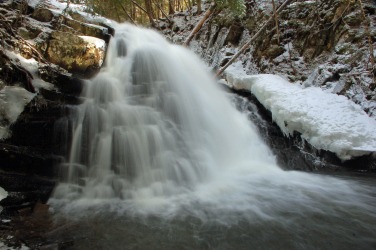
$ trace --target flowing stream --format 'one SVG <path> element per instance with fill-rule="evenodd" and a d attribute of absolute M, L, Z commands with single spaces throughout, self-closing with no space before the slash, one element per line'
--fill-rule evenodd
<path fill-rule="evenodd" d="M 111 41 L 106 60 L 106 65 L 95 78 L 87 82 L 83 95 L 86 101 L 78 107 L 74 115 L 74 128 L 69 158 L 62 168 L 63 180 L 56 189 L 50 203 L 54 209 L 56 222 L 64 225 L 50 232 L 49 239 L 63 239 L 74 242 L 69 247 L 75 249 L 307 249 L 376 249 L 376 186 L 373 179 L 341 176 L 330 176 L 282 170 L 277 166 L 275 158 L 261 138 L 255 126 L 244 113 L 239 112 L 207 71 L 205 65 L 188 50 L 168 43 L 163 37 L 152 31 L 121 23 L 116 29 L 116 35 Z"/>

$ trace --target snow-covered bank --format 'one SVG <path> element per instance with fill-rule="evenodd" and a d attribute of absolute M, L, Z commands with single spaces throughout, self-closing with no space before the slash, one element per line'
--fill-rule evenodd
<path fill-rule="evenodd" d="M 7 193 L 1 186 L 0 188 L 0 201 L 6 198 L 7 197 Z"/>
<path fill-rule="evenodd" d="M 270 111 L 274 120 L 286 136 L 291 135 L 296 131 L 301 133 L 302 138 L 316 148 L 334 152 L 341 160 L 347 160 L 356 157 L 376 152 L 376 121 L 368 116 L 359 106 L 350 101 L 346 97 L 325 92 L 316 87 L 303 88 L 300 84 L 292 84 L 279 76 L 267 74 L 259 75 L 248 75 L 243 71 L 242 67 L 233 66 L 226 70 L 226 77 L 229 85 L 235 89 L 240 90 L 248 90 L 252 92 L 264 107 Z"/>

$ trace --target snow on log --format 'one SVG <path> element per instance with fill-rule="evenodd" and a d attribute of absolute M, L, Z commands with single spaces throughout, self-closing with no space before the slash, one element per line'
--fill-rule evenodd
<path fill-rule="evenodd" d="M 263 106 L 271 112 L 273 121 L 277 124 L 286 136 L 292 135 L 294 131 L 300 132 L 302 138 L 316 148 L 333 152 L 342 160 L 348 160 L 354 157 L 360 156 L 376 152 L 376 121 L 368 116 L 358 105 L 349 100 L 345 97 L 323 91 L 319 88 L 315 87 L 311 87 L 305 88 L 300 85 L 291 83 L 279 76 L 267 74 L 259 75 L 248 75 L 239 67 L 233 66 L 226 70 L 226 76 L 229 85 L 235 89 L 251 91 Z"/>

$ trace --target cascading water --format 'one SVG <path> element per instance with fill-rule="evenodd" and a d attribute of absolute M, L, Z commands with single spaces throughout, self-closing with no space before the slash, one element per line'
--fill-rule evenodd
<path fill-rule="evenodd" d="M 118 197 L 122 199 L 154 196 L 168 196 L 194 189 L 200 183 L 205 182 L 218 172 L 227 168 L 235 162 L 243 161 L 255 170 L 262 168 L 275 168 L 274 159 L 245 118 L 234 109 L 221 91 L 213 83 L 213 79 L 204 71 L 205 66 L 187 51 L 180 47 L 169 45 L 159 34 L 125 25 L 118 28 L 109 48 L 106 67 L 91 81 L 87 84 L 84 94 L 86 101 L 78 110 L 76 126 L 68 166 L 68 182 L 76 185 L 77 194 L 69 194 L 80 197 L 101 198 Z"/>
<path fill-rule="evenodd" d="M 109 46 L 105 68 L 93 79 L 87 82 L 83 95 L 86 101 L 77 109 L 69 161 L 64 166 L 64 182 L 59 184 L 50 203 L 61 214 L 67 213 L 75 217 L 97 215 L 92 223 L 105 235 L 110 234 L 109 238 L 103 239 L 104 248 L 121 249 L 123 244 L 133 244 L 137 247 L 148 249 L 148 241 L 135 243 L 123 235 L 132 235 L 132 230 L 141 231 L 139 236 L 153 242 L 155 236 L 160 244 L 171 241 L 170 235 L 176 238 L 176 244 L 164 247 L 175 249 L 184 242 L 191 242 L 191 249 L 212 246 L 223 248 L 238 245 L 238 249 L 259 246 L 266 248 L 306 248 L 316 242 L 316 238 L 327 239 L 326 233 L 330 232 L 330 239 L 342 239 L 331 246 L 369 246 L 375 243 L 375 186 L 357 181 L 298 172 L 283 171 L 276 165 L 274 157 L 259 137 L 257 130 L 246 117 L 235 109 L 224 92 L 219 89 L 202 62 L 186 49 L 170 44 L 155 32 L 125 24 L 116 27 L 116 34 Z M 87 241 L 82 241 L 78 248 L 89 247 L 92 237 L 86 235 Z M 157 216 L 158 221 L 138 222 L 146 216 Z M 237 236 L 231 236 L 228 229 L 230 225 Z M 153 228 L 158 228 L 161 233 L 157 235 Z M 90 229 L 94 226 L 88 223 L 86 231 Z M 353 239 L 354 230 L 359 241 Z M 114 219 L 121 215 L 123 219 Z M 312 238 L 306 239 L 307 233 Z"/>

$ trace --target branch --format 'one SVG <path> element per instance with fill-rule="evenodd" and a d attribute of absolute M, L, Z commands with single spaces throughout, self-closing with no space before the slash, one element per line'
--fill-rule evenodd
<path fill-rule="evenodd" d="M 216 75 L 218 76 L 222 74 L 226 68 L 234 62 L 239 56 L 245 52 L 245 50 L 249 48 L 249 47 L 256 38 L 265 30 L 267 26 L 275 17 L 272 15 L 263 25 L 256 34 L 247 41 L 243 46 L 222 68 L 217 71 Z M 295 0 L 287 0 L 276 10 L 276 14 L 280 13 L 289 3 Z"/>
<path fill-rule="evenodd" d="M 137 25 L 130 15 L 125 8 L 121 3 L 119 0 L 118 3 L 121 7 L 124 12 L 132 23 L 137 26 Z"/>
<path fill-rule="evenodd" d="M 212 2 L 212 3 L 208 10 L 207 10 L 202 18 L 192 31 L 183 44 L 184 46 L 188 46 L 190 42 L 193 38 L 196 33 L 200 30 L 204 23 L 209 17 L 213 12 L 216 7 L 216 6 L 215 2 Z"/>
<path fill-rule="evenodd" d="M 275 22 L 277 34 L 277 36 L 278 46 L 280 43 L 280 35 L 279 31 L 278 18 L 278 14 L 276 13 L 276 9 L 275 0 L 272 0 L 273 9 L 273 13 L 275 18 Z"/>
<path fill-rule="evenodd" d="M 147 10 L 137 3 L 136 1 L 132 0 L 130 1 L 144 12 L 147 14 L 148 14 Z"/>

